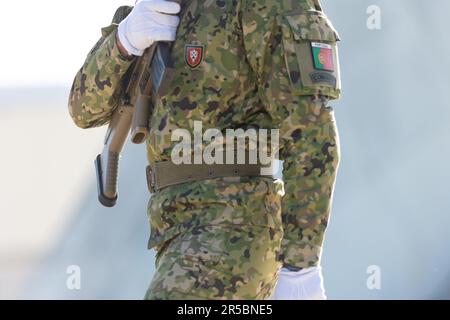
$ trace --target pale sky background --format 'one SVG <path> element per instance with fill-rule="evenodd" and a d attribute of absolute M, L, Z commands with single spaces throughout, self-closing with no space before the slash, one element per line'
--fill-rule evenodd
<path fill-rule="evenodd" d="M 99 38 L 101 28 L 109 24 L 117 7 L 121 5 L 133 5 L 135 0 L 96 0 L 92 1 L 84 0 L 72 1 L 50 0 L 22 0 L 20 1 L 2 1 L 2 17 L 0 21 L 0 34 L 1 42 L 0 59 L 1 63 L 0 82 L 0 87 L 17 87 L 70 86 L 76 72 L 81 66 L 87 53 Z"/>

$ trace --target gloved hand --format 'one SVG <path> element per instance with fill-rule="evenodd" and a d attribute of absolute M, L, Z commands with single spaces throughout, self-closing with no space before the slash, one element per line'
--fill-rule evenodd
<path fill-rule="evenodd" d="M 285 268 L 282 268 L 279 274 L 279 279 L 275 289 L 274 295 L 271 298 L 271 300 L 325 300 L 326 298 L 323 286 L 321 267 L 314 267 L 312 268 L 305 269 L 298 271 L 291 271 Z"/>
<path fill-rule="evenodd" d="M 138 56 L 142 56 L 145 50 L 155 42 L 160 41 L 175 41 L 177 28 L 180 20 L 177 15 L 180 11 L 180 5 L 174 2 L 161 0 L 142 0 L 137 2 L 131 13 L 119 24 L 118 31 L 118 38 L 123 47 L 131 54 Z"/>

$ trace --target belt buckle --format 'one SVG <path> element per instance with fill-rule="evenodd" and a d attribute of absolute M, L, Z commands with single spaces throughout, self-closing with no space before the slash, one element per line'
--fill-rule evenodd
<path fill-rule="evenodd" d="M 159 191 L 156 185 L 156 181 L 155 170 L 154 171 L 151 165 L 148 166 L 146 171 L 148 188 L 150 193 L 153 194 L 158 192 Z"/>

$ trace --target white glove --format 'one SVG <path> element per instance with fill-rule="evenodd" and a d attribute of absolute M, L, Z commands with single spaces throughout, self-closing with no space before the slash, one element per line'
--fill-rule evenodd
<path fill-rule="evenodd" d="M 290 271 L 284 268 L 279 272 L 279 279 L 275 289 L 274 295 L 269 299 L 274 300 L 324 300 L 326 299 L 324 287 L 323 288 L 322 272 L 321 267 L 314 267 L 312 268 L 304 269 L 300 271 Z"/>
<path fill-rule="evenodd" d="M 119 40 L 123 47 L 131 54 L 138 56 L 142 56 L 145 50 L 155 42 L 160 41 L 175 41 L 177 28 L 180 20 L 177 15 L 180 11 L 180 5 L 175 2 L 160 0 L 140 0 L 135 6 L 130 14 L 119 24 L 118 31 Z"/>

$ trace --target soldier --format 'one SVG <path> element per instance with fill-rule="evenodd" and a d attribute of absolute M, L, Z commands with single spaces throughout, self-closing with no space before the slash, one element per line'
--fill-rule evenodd
<path fill-rule="evenodd" d="M 339 157 L 338 135 L 333 111 L 327 102 L 340 97 L 339 66 L 336 43 L 340 38 L 321 8 L 319 0 L 225 0 L 209 1 L 185 0 L 180 5 L 160 0 L 142 0 L 133 7 L 123 7 L 119 9 L 111 26 L 103 29 L 102 37 L 89 54 L 85 63 L 76 76 L 70 95 L 69 108 L 75 124 L 82 128 L 91 128 L 107 124 L 118 103 L 127 73 L 134 60 L 156 41 L 173 41 L 171 57 L 174 63 L 174 73 L 168 93 L 158 99 L 154 107 L 147 147 L 150 167 L 157 175 L 178 172 L 171 158 L 175 143 L 171 133 L 180 128 L 194 132 L 194 121 L 201 121 L 205 129 L 216 128 L 223 132 L 230 128 L 263 128 L 280 130 L 280 157 L 283 162 L 284 182 L 253 173 L 242 165 L 234 173 L 216 174 L 208 179 L 195 172 L 187 178 L 172 177 L 172 181 L 163 187 L 150 175 L 153 193 L 148 208 L 151 231 L 149 247 L 157 250 L 156 272 L 146 295 L 146 299 L 267 299 L 272 296 L 278 299 L 325 298 L 321 280 L 320 259 L 325 230 L 328 222 Z"/>

